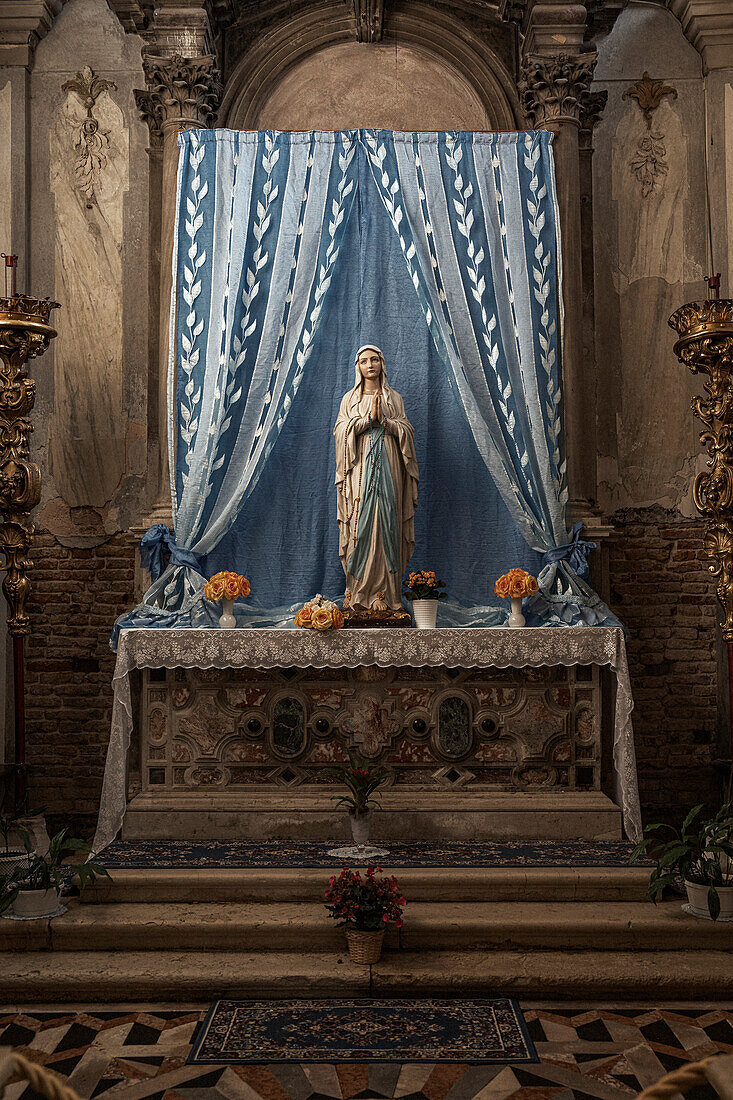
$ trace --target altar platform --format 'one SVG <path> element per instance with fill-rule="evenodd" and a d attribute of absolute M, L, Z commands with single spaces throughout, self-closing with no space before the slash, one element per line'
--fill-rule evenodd
<path fill-rule="evenodd" d="M 390 765 L 394 779 L 384 790 L 372 833 L 372 842 L 580 838 L 610 841 L 639 835 L 640 822 L 631 719 L 632 703 L 623 632 L 614 628 L 520 629 L 403 629 L 326 632 L 286 630 L 124 630 L 120 637 L 114 681 L 113 721 L 95 849 L 108 845 L 121 830 L 125 839 L 218 839 L 347 842 L 349 820 L 333 806 L 338 787 L 325 771 L 352 746 L 367 759 Z"/>

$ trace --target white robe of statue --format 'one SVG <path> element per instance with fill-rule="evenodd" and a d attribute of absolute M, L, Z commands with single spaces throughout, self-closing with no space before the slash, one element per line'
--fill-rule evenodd
<path fill-rule="evenodd" d="M 336 446 L 336 476 L 339 534 L 339 556 L 346 575 L 347 602 L 356 610 L 374 608 L 402 609 L 401 586 L 402 576 L 414 549 L 414 516 L 419 478 L 414 446 L 414 430 L 405 413 L 402 397 L 388 385 L 382 352 L 368 344 L 357 353 L 355 387 L 343 397 L 334 431 Z"/>

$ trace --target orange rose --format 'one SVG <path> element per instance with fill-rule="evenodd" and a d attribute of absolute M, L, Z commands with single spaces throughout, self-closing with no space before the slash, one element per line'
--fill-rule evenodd
<path fill-rule="evenodd" d="M 509 595 L 514 598 L 523 597 L 526 593 L 526 586 L 524 578 L 515 576 L 511 580 L 509 584 Z"/>
<path fill-rule="evenodd" d="M 249 596 L 251 591 L 251 587 L 250 583 L 247 578 L 241 576 L 239 577 L 240 591 L 240 595 L 245 598 Z"/>
<path fill-rule="evenodd" d="M 224 585 L 224 594 L 227 599 L 237 599 L 240 593 L 240 586 L 239 579 L 236 575 L 228 574 L 223 583 Z"/>
<path fill-rule="evenodd" d="M 210 601 L 219 601 L 223 599 L 225 595 L 225 585 L 223 580 L 220 575 L 216 575 L 205 585 L 204 592 L 205 598 Z"/>
<path fill-rule="evenodd" d="M 324 631 L 333 627 L 333 617 L 331 609 L 323 607 L 318 607 L 313 610 L 311 617 L 313 628 L 319 631 Z"/>
<path fill-rule="evenodd" d="M 299 610 L 295 616 L 294 623 L 297 628 L 311 628 L 312 624 L 311 620 L 312 614 L 312 609 L 306 606 Z"/>
<path fill-rule="evenodd" d="M 529 593 L 533 593 L 538 591 L 538 582 L 536 578 L 530 575 L 528 578 L 528 583 Z"/>
<path fill-rule="evenodd" d="M 332 616 L 333 626 L 334 629 L 341 629 L 344 625 L 344 617 L 340 609 L 336 608 L 331 611 Z"/>
<path fill-rule="evenodd" d="M 505 574 L 496 581 L 494 589 L 495 594 L 501 598 L 507 598 L 509 594 L 509 584 L 507 576 Z"/>

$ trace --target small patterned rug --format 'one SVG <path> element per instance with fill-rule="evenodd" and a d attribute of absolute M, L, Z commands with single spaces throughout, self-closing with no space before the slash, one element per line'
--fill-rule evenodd
<path fill-rule="evenodd" d="M 507 999 L 376 999 L 215 1001 L 201 1025 L 188 1058 L 188 1064 L 232 1064 L 292 1062 L 387 1062 L 534 1063 L 540 1061 L 517 1002 Z"/>
<path fill-rule="evenodd" d="M 296 842 L 287 841 L 262 843 L 211 841 L 120 841 L 114 842 L 100 853 L 99 860 L 110 869 L 162 869 L 331 868 L 344 862 L 327 854 L 333 843 Z M 386 867 L 621 867 L 627 865 L 633 845 L 625 842 L 567 841 L 563 842 L 451 843 L 418 842 L 380 845 L 389 852 L 378 860 Z M 359 859 L 349 859 L 350 864 L 359 864 Z"/>

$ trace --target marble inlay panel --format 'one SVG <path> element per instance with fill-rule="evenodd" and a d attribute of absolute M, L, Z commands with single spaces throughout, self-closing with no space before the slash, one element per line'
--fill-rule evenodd
<path fill-rule="evenodd" d="M 349 748 L 392 769 L 392 783 L 401 786 L 513 789 L 560 787 L 601 789 L 601 707 L 598 669 L 587 670 L 563 669 L 534 669 L 529 676 L 514 670 L 462 670 L 449 673 L 431 669 L 381 669 L 381 680 L 364 676 L 364 670 L 253 670 L 247 686 L 236 684 L 236 669 L 178 669 L 166 672 L 166 683 L 151 682 L 149 672 L 142 673 L 142 786 L 225 788 L 264 783 L 284 787 L 335 782 L 326 769 L 334 763 L 346 761 Z"/>
<path fill-rule="evenodd" d="M 62 306 L 55 318 L 58 331 L 54 363 L 54 409 L 50 433 L 50 467 L 56 488 L 69 506 L 101 506 L 111 499 L 125 471 L 125 415 L 123 403 L 122 254 L 124 197 L 129 187 L 129 132 L 122 112 L 109 91 L 102 91 L 93 106 L 99 140 L 84 170 L 80 167 L 86 111 L 77 93 L 69 88 L 57 111 L 50 130 L 50 186 L 55 200 L 55 282 L 53 294 Z"/>

